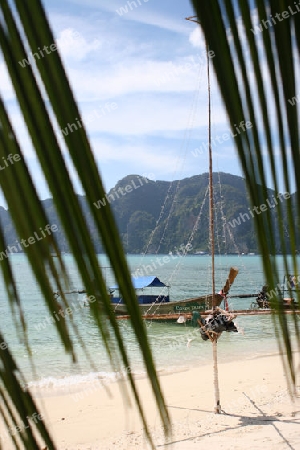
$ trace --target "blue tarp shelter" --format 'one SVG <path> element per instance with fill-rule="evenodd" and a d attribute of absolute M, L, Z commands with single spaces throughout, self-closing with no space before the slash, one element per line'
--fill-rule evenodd
<path fill-rule="evenodd" d="M 144 276 L 142 277 L 132 277 L 132 283 L 135 289 L 142 289 L 148 287 L 168 287 L 164 283 L 160 281 L 158 277 L 152 276 Z M 117 284 L 116 286 L 111 286 L 110 289 L 111 290 L 119 289 L 118 288 Z"/>

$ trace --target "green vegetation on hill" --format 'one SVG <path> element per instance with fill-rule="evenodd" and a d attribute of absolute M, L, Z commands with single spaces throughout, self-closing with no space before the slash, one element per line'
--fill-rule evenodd
<path fill-rule="evenodd" d="M 116 192 L 125 192 L 126 187 L 134 184 L 139 187 L 111 202 L 120 231 L 122 235 L 125 248 L 128 253 L 139 253 L 147 251 L 149 253 L 168 253 L 175 250 L 188 243 L 192 236 L 192 253 L 209 252 L 209 210 L 207 189 L 208 185 L 208 173 L 170 182 L 146 180 L 136 175 L 130 175 L 122 179 L 107 195 L 112 195 Z M 256 209 L 250 207 L 244 179 L 238 176 L 224 173 L 214 173 L 213 178 L 214 186 L 216 251 L 222 253 L 241 253 L 258 252 L 255 230 L 253 224 L 253 215 L 258 214 L 263 214 L 258 204 Z M 273 206 L 277 200 L 285 208 L 284 202 L 289 201 L 283 198 L 281 202 L 276 193 L 270 189 L 265 204 L 272 210 L 273 222 L 276 229 L 277 215 Z"/>
<path fill-rule="evenodd" d="M 112 206 L 126 252 L 131 253 L 165 253 L 174 252 L 182 246 L 191 243 L 191 253 L 209 252 L 209 211 L 207 190 L 208 186 L 208 173 L 170 182 L 149 180 L 137 175 L 129 175 L 118 182 L 114 188 L 109 191 L 104 199 L 96 199 L 94 204 L 101 215 L 101 210 L 108 202 Z M 258 214 L 263 214 L 258 204 L 255 209 L 251 208 L 248 198 L 244 178 L 224 173 L 214 173 L 215 231 L 216 252 L 223 253 L 241 253 L 258 252 L 255 230 L 253 224 L 253 215 Z M 68 252 L 68 246 L 58 220 L 52 200 L 48 199 L 43 202 L 50 222 L 59 225 L 56 234 L 61 250 Z M 0 220 L 4 229 L 7 245 L 13 246 L 16 242 L 17 236 L 10 219 L 9 212 L 1 207 L 0 212 Z M 272 215 L 275 226 L 277 218 L 275 210 L 272 206 L 277 202 L 281 204 L 285 211 L 285 202 L 291 201 L 282 197 L 278 198 L 278 194 L 269 189 L 269 197 L 265 201 L 266 207 L 272 210 Z M 95 230 L 91 215 L 85 203 L 85 198 L 81 196 L 81 204 L 88 222 L 92 236 L 96 236 Z M 97 253 L 102 251 L 102 244 L 95 237 L 94 242 Z M 289 242 L 287 233 L 287 248 Z M 278 254 L 282 249 L 278 248 Z"/>

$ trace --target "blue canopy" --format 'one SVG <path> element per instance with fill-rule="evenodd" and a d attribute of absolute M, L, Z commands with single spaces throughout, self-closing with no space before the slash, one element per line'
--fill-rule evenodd
<path fill-rule="evenodd" d="M 167 287 L 164 283 L 160 281 L 158 277 L 152 276 L 144 276 L 142 277 L 132 277 L 132 282 L 135 289 L 141 289 L 147 287 Z M 118 289 L 118 286 L 113 286 L 109 288 L 112 289 Z"/>

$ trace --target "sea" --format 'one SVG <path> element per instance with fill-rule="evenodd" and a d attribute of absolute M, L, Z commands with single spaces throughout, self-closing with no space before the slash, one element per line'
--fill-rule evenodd
<path fill-rule="evenodd" d="M 23 312 L 27 325 L 26 330 L 31 351 L 31 357 L 29 357 L 18 318 L 12 314 L 2 278 L 1 280 L 0 299 L 1 331 L 24 377 L 24 384 L 37 392 L 62 393 L 77 391 L 93 381 L 105 385 L 126 375 L 129 369 L 136 377 L 143 377 L 145 373 L 143 361 L 129 320 L 120 321 L 121 332 L 129 355 L 130 367 L 121 367 L 117 370 L 112 366 L 96 326 L 89 307 L 84 307 L 85 296 L 81 294 L 72 294 L 67 298 L 73 304 L 72 317 L 78 329 L 80 337 L 71 332 L 74 339 L 77 362 L 73 362 L 71 356 L 66 353 L 55 328 L 44 305 L 41 293 L 24 254 L 14 254 L 10 257 L 22 303 Z M 170 287 L 170 300 L 176 300 L 211 293 L 211 258 L 207 255 L 184 256 L 179 253 L 171 255 L 128 255 L 127 260 L 133 275 L 138 269 L 142 275 L 154 275 Z M 158 373 L 162 375 L 212 363 L 212 347 L 210 341 L 203 341 L 197 329 L 188 327 L 184 324 L 166 324 L 147 321 L 145 324 Z M 273 321 L 271 315 L 251 316 L 237 316 L 234 321 L 239 332 L 223 332 L 218 341 L 218 362 L 250 359 L 277 352 L 278 344 Z M 237 267 L 239 271 L 229 295 L 249 294 L 258 293 L 266 282 L 262 271 L 261 255 L 220 255 L 215 257 L 215 274 L 216 292 L 222 288 L 229 273 L 230 267 Z M 72 254 L 64 254 L 63 258 L 70 275 L 72 289 L 79 290 L 83 288 Z M 228 298 L 231 309 L 252 309 L 255 298 L 234 298 Z M 114 285 L 114 279 L 107 258 L 103 255 L 98 255 L 99 263 L 103 270 L 107 286 Z M 277 257 L 283 280 L 284 273 L 281 256 Z M 110 345 L 113 350 L 116 343 L 112 340 Z"/>

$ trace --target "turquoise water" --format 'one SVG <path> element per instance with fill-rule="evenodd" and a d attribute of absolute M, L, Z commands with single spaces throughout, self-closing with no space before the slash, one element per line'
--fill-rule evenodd
<path fill-rule="evenodd" d="M 16 333 L 4 288 L 0 289 L 1 330 L 26 378 L 30 384 L 50 387 L 64 387 L 95 379 L 112 379 L 114 374 L 88 308 L 82 307 L 84 296 L 75 294 L 69 299 L 73 306 L 73 318 L 80 332 L 93 364 L 88 359 L 78 342 L 76 348 L 80 363 L 73 365 L 70 357 L 66 355 L 52 323 L 48 323 L 42 330 L 39 326 L 49 315 L 43 305 L 40 292 L 24 255 L 19 254 L 11 256 L 25 315 L 28 325 L 28 335 L 35 367 L 35 374 L 32 369 L 21 334 Z M 149 255 L 145 256 L 133 255 L 127 258 L 133 274 L 139 267 L 145 275 L 155 275 L 171 287 L 170 296 L 173 301 L 210 292 L 210 280 L 211 275 L 210 258 L 206 256 L 183 256 Z M 201 364 L 211 364 L 211 344 L 200 339 L 198 331 L 181 325 L 160 324 L 147 322 L 146 326 L 158 370 L 161 374 Z M 223 333 L 218 342 L 219 361 L 223 361 L 250 358 L 277 351 L 277 344 L 270 316 L 240 316 L 235 321 L 239 329 L 239 333 Z M 257 293 L 265 282 L 259 256 L 218 256 L 216 260 L 216 291 L 221 290 L 232 265 L 238 267 L 239 273 L 231 290 L 232 295 L 243 293 Z M 122 321 L 121 328 L 130 356 L 131 370 L 138 375 L 142 375 L 144 371 L 140 353 L 128 321 Z M 69 271 L 72 282 L 72 287 L 80 289 L 82 285 L 71 255 L 64 255 L 64 259 Z M 247 309 L 255 299 L 230 299 L 230 306 L 235 309 Z M 115 281 L 109 269 L 105 269 L 106 283 L 111 286 Z M 99 262 L 103 268 L 109 264 L 103 255 L 99 255 Z"/>

